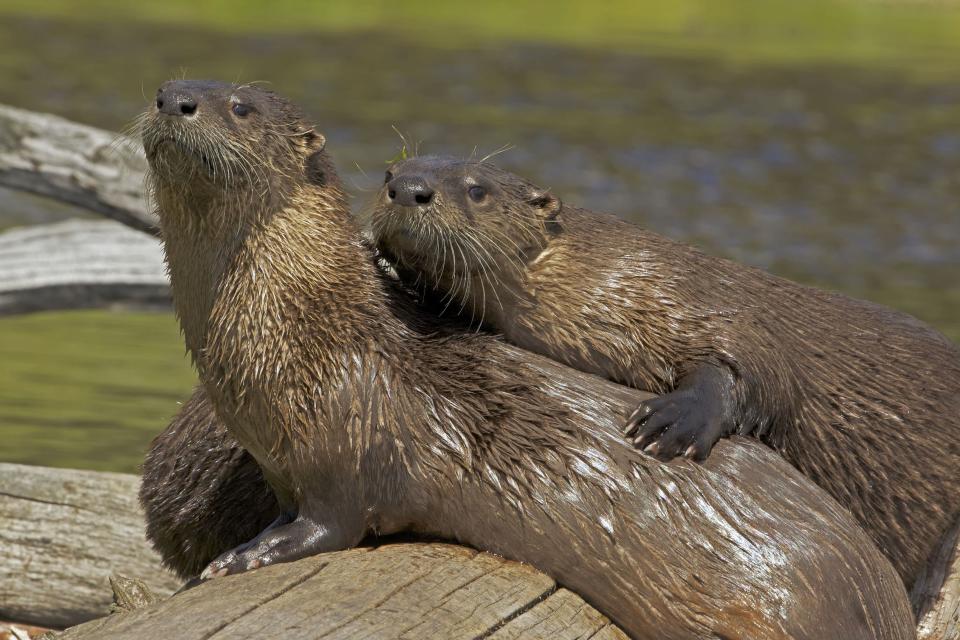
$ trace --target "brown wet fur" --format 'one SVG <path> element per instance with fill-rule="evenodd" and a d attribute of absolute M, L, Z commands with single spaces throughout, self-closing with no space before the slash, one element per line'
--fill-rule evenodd
<path fill-rule="evenodd" d="M 140 500 L 146 511 L 147 536 L 167 566 L 186 579 L 198 575 L 207 564 L 226 549 L 234 547 L 252 538 L 279 516 L 280 508 L 253 457 L 239 446 L 216 415 L 202 388 L 198 388 L 163 433 L 154 440 L 143 464 Z"/>
<path fill-rule="evenodd" d="M 556 196 L 488 163 L 425 156 L 395 164 L 387 177 L 422 176 L 436 193 L 429 204 L 419 207 L 399 207 L 383 188 L 372 212 L 373 231 L 381 248 L 392 256 L 407 279 L 434 292 L 441 305 L 499 329 L 513 343 L 623 384 L 660 393 L 672 392 L 685 374 L 705 364 L 732 372 L 732 431 L 759 436 L 850 510 L 892 562 L 907 585 L 911 585 L 960 511 L 960 351 L 948 339 L 914 318 L 888 308 L 801 285 L 731 261 L 714 257 L 611 216 L 563 205 Z M 471 201 L 466 190 L 481 183 L 488 195 L 481 203 Z"/>
<path fill-rule="evenodd" d="M 493 337 L 438 326 L 377 266 L 328 164 L 324 181 L 301 169 L 323 152 L 323 137 L 310 130 L 296 110 L 273 93 L 211 83 L 195 116 L 172 123 L 147 110 L 142 127 L 178 315 L 204 389 L 190 404 L 210 402 L 234 438 L 255 457 L 283 507 L 297 511 L 295 525 L 320 524 L 309 553 L 352 547 L 367 533 L 417 532 L 455 540 L 533 564 L 587 599 L 636 638 L 912 638 L 915 632 L 906 594 L 893 569 L 840 506 L 758 443 L 724 442 L 704 466 L 688 461 L 665 464 L 632 449 L 619 434 L 626 408 L 644 396 L 507 345 Z M 239 179 L 240 171 L 215 170 L 223 159 L 190 145 L 176 127 L 208 140 L 220 135 L 250 146 L 262 167 Z M 237 95 L 257 106 L 260 119 L 235 124 L 218 104 Z M 172 474 L 151 494 L 161 503 L 187 488 Z M 232 458 L 236 445 L 214 436 L 197 463 L 202 464 L 219 448 Z M 155 442 L 154 461 L 176 443 L 169 433 Z M 225 504 L 239 523 L 252 515 L 232 500 Z M 217 510 L 219 498 L 202 490 L 196 499 Z M 176 143 L 155 144 L 157 130 L 179 137 Z M 198 439 L 209 413 L 199 409 Z"/>

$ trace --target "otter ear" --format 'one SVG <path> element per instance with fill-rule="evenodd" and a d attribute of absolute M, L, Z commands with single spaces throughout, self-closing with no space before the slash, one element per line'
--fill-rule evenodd
<path fill-rule="evenodd" d="M 305 142 L 307 143 L 308 147 L 318 151 L 325 149 L 325 137 L 311 128 L 303 134 Z"/>
<path fill-rule="evenodd" d="M 321 146 L 320 150 L 315 151 L 308 156 L 305 161 L 305 175 L 308 181 L 312 184 L 323 187 L 328 185 L 330 177 L 330 162 Z"/>
<path fill-rule="evenodd" d="M 537 188 L 533 188 L 528 191 L 526 195 L 526 200 L 528 204 L 535 208 L 539 217 L 547 223 L 555 222 L 562 208 L 562 204 L 561 200 L 546 190 L 542 190 Z"/>
<path fill-rule="evenodd" d="M 324 152 L 326 140 L 322 134 L 311 127 L 303 133 L 303 138 L 310 152 L 304 163 L 305 176 L 310 183 L 323 187 L 329 184 L 331 174 L 335 175 L 329 159 Z"/>

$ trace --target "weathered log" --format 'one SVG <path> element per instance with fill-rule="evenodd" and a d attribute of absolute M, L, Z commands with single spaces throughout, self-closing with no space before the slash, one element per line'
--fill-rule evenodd
<path fill-rule="evenodd" d="M 293 638 L 354 637 L 362 632 L 377 637 L 442 638 L 626 638 L 603 616 L 534 568 L 491 555 L 447 544 L 406 543 L 327 554 L 211 582 L 134 611 L 114 614 L 70 629 L 64 638 L 156 638 L 261 637 L 266 633 Z M 142 577 L 155 590 L 166 595 L 179 585 L 144 542 L 142 516 L 136 502 L 137 476 L 0 464 L 0 546 L 0 618 L 60 626 L 107 615 L 111 603 L 110 574 L 115 572 Z"/>
<path fill-rule="evenodd" d="M 161 566 L 159 558 L 145 541 L 143 519 L 137 500 L 139 477 L 126 474 L 57 469 L 0 463 L 0 618 L 46 626 L 66 626 L 108 614 L 111 602 L 110 575 L 115 572 L 140 577 L 159 593 L 168 594 L 179 586 L 179 581 Z"/>
<path fill-rule="evenodd" d="M 342 638 L 468 639 L 473 638 L 519 639 L 590 638 L 626 639 L 625 635 L 579 598 L 529 566 L 457 546 L 441 544 L 413 543 L 358 549 L 315 556 L 293 563 L 277 565 L 241 575 L 214 580 L 179 594 L 159 604 L 98 620 L 71 629 L 61 636 L 63 640 L 109 640 L 127 638 L 142 640 L 207 640 L 272 637 L 308 640 Z"/>
<path fill-rule="evenodd" d="M 918 640 L 960 640 L 960 520 L 945 539 L 936 557 L 932 559 L 926 574 L 920 577 L 912 590 L 911 599 L 915 604 L 915 608 L 919 613 Z"/>
<path fill-rule="evenodd" d="M 144 183 L 146 163 L 140 144 L 128 138 L 103 130 L 74 123 L 54 115 L 37 113 L 0 105 L 0 185 L 40 194 L 79 206 L 149 233 L 157 233 L 158 225 L 156 217 L 146 205 Z"/>
<path fill-rule="evenodd" d="M 169 283 L 163 266 L 162 249 L 157 239 L 111 221 L 72 220 L 67 222 L 14 229 L 0 235 L 0 315 L 5 315 L 44 310 L 120 306 L 143 309 L 170 309 Z"/>

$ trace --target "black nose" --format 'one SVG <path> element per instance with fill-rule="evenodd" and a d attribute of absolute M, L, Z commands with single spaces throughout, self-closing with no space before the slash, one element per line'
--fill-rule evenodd
<path fill-rule="evenodd" d="M 431 202 L 434 192 L 428 185 L 424 179 L 418 176 L 401 176 L 395 178 L 388 183 L 387 187 L 388 191 L 387 194 L 391 201 L 402 206 L 407 206 L 424 205 Z"/>
<path fill-rule="evenodd" d="M 197 110 L 198 100 L 195 92 L 185 87 L 174 84 L 161 88 L 158 92 L 156 103 L 158 111 L 163 114 L 174 116 L 193 115 Z"/>

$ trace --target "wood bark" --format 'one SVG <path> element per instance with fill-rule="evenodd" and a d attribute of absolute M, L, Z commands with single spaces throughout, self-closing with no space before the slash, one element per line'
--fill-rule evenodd
<path fill-rule="evenodd" d="M 157 233 L 158 221 L 146 203 L 144 183 L 146 163 L 140 143 L 124 136 L 72 122 L 54 115 L 37 113 L 0 105 L 0 185 L 51 197 L 81 207 L 149 233 Z"/>
<path fill-rule="evenodd" d="M 0 235 L 0 316 L 45 310 L 123 306 L 128 308 L 151 309 L 170 309 L 169 283 L 164 269 L 161 246 L 157 239 L 111 221 L 72 220 L 67 222 L 12 229 Z"/>
<path fill-rule="evenodd" d="M 144 536 L 143 518 L 137 499 L 139 477 L 125 474 L 59 469 L 0 463 L 0 603 L 0 619 L 37 624 L 41 626 L 66 626 L 108 614 L 112 600 L 109 578 L 113 572 L 140 577 L 159 593 L 168 594 L 180 586 L 178 580 L 161 566 L 159 558 L 149 547 Z"/>

